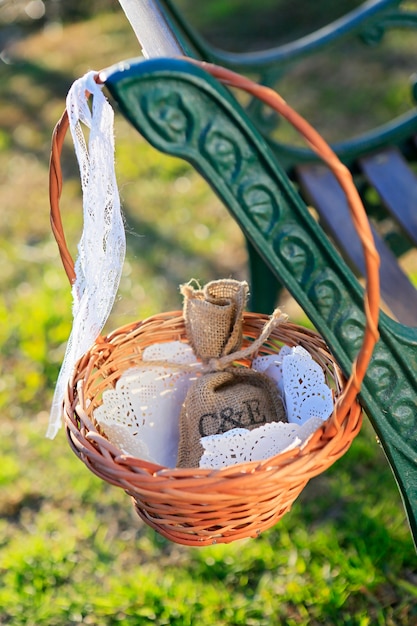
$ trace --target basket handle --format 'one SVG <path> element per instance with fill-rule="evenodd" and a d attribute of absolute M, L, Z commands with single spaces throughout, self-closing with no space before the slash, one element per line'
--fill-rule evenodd
<path fill-rule="evenodd" d="M 249 93 L 269 106 L 285 118 L 300 134 L 311 148 L 331 169 L 345 193 L 355 228 L 363 247 L 367 279 L 365 288 L 364 303 L 366 321 L 362 346 L 352 365 L 352 371 L 346 385 L 335 406 L 335 423 L 340 424 L 346 416 L 360 389 L 375 346 L 379 338 L 378 325 L 380 301 L 379 272 L 379 256 L 376 250 L 368 218 L 348 168 L 342 164 L 338 157 L 322 137 L 306 120 L 287 104 L 283 98 L 271 88 L 259 84 L 243 76 L 225 68 L 185 57 L 185 60 L 200 67 L 221 82 Z M 50 215 L 52 231 L 57 242 L 64 268 L 71 284 L 75 281 L 74 263 L 66 242 L 60 213 L 59 202 L 62 191 L 62 172 L 60 162 L 60 157 L 65 136 L 69 125 L 66 110 L 53 130 L 49 176 L 50 202 Z M 95 80 L 100 83 L 99 73 Z"/>
<path fill-rule="evenodd" d="M 67 245 L 62 222 L 59 202 L 62 192 L 62 172 L 60 158 L 64 141 L 69 125 L 69 121 L 67 111 L 65 110 L 56 125 L 53 132 L 49 168 L 49 185 L 50 217 L 51 229 L 57 243 L 64 269 L 71 284 L 75 281 L 75 275 L 74 262 Z"/>
<path fill-rule="evenodd" d="M 62 184 L 63 178 L 61 164 L 61 156 L 64 140 L 69 127 L 69 120 L 67 110 L 65 109 L 55 127 L 52 135 L 50 161 L 49 164 L 49 185 L 50 217 L 51 229 L 57 243 L 64 269 L 71 285 L 72 285 L 76 278 L 75 274 L 74 261 L 66 243 L 59 202 L 62 192 Z M 98 72 L 94 77 L 94 81 L 98 84 L 103 84 Z M 86 92 L 87 98 L 90 94 Z"/>
<path fill-rule="evenodd" d="M 216 65 L 187 58 L 189 62 L 199 66 L 222 83 L 249 93 L 271 107 L 289 122 L 299 133 L 311 148 L 328 166 L 333 172 L 346 196 L 354 226 L 362 245 L 365 259 L 366 275 L 366 282 L 364 300 L 364 306 L 366 321 L 363 342 L 358 354 L 352 365 L 352 371 L 344 389 L 335 406 L 335 420 L 338 425 L 342 422 L 359 392 L 375 346 L 379 338 L 378 324 L 380 304 L 379 266 L 380 260 L 375 244 L 367 215 L 349 170 L 340 160 L 324 139 L 304 118 L 288 105 L 282 97 L 271 88 L 259 84 L 237 73 Z"/>

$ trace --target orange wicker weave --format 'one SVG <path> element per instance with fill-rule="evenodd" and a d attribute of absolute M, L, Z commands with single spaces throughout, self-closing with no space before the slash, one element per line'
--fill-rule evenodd
<path fill-rule="evenodd" d="M 303 448 L 297 448 L 260 462 L 256 461 L 215 470 L 167 468 L 127 455 L 106 439 L 94 422 L 93 411 L 101 402 L 103 391 L 113 387 L 124 371 L 140 362 L 143 349 L 152 344 L 176 340 L 187 341 L 182 313 L 177 311 L 162 314 L 124 326 L 105 337 L 99 337 L 93 347 L 80 359 L 68 384 L 64 407 L 64 416 L 68 440 L 74 452 L 90 470 L 107 482 L 122 488 L 131 496 L 138 515 L 148 524 L 170 540 L 186 545 L 201 546 L 255 536 L 276 523 L 290 508 L 308 481 L 325 470 L 346 452 L 361 426 L 362 412 L 357 396 L 378 336 L 379 290 L 378 259 L 366 215 L 349 173 L 320 136 L 274 92 L 222 68 L 203 64 L 204 68 L 224 82 L 251 92 L 285 116 L 299 131 L 334 171 L 346 193 L 356 228 L 363 244 L 368 276 L 365 298 L 366 327 L 362 347 L 354 364 L 351 377 L 346 381 L 321 337 L 315 332 L 288 322 L 278 325 L 257 354 L 270 354 L 278 352 L 282 344 L 303 346 L 323 368 L 328 383 L 334 390 L 335 404 L 333 414 L 314 434 Z M 71 282 L 74 278 L 73 262 L 66 246 L 59 210 L 59 201 L 62 185 L 60 154 L 67 124 L 65 113 L 54 131 L 50 172 L 51 223 L 67 274 Z M 247 312 L 244 317 L 244 347 L 262 332 L 267 316 Z"/>

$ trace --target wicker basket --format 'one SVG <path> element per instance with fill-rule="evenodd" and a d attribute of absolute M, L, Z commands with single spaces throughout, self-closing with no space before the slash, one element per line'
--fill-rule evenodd
<path fill-rule="evenodd" d="M 227 70 L 204 64 L 204 68 L 222 81 L 250 92 L 271 106 L 292 123 L 334 171 L 346 193 L 356 228 L 363 244 L 368 278 L 365 299 L 366 324 L 363 345 L 355 361 L 349 381 L 345 379 L 322 338 L 315 332 L 291 323 L 283 323 L 276 328 L 258 354 L 272 354 L 278 352 L 282 344 L 303 346 L 323 368 L 328 383 L 334 391 L 335 403 L 333 414 L 314 434 L 305 446 L 278 455 L 261 462 L 251 462 L 216 470 L 167 468 L 127 455 L 106 439 L 94 422 L 93 411 L 101 403 L 103 391 L 112 388 L 124 371 L 140 362 L 143 349 L 152 344 L 176 340 L 187 341 L 182 313 L 178 311 L 162 314 L 124 326 L 105 337 L 99 337 L 93 347 L 80 359 L 68 384 L 64 405 L 64 416 L 67 434 L 71 448 L 90 470 L 109 483 L 122 488 L 132 499 L 137 513 L 147 524 L 172 541 L 186 545 L 201 546 L 255 536 L 273 525 L 288 511 L 308 481 L 325 470 L 346 452 L 361 426 L 362 412 L 357 396 L 378 335 L 379 292 L 378 259 L 366 215 L 349 173 L 318 134 L 274 92 Z M 54 130 L 50 175 L 51 222 L 66 272 L 71 282 L 74 277 L 73 262 L 66 245 L 59 210 L 59 200 L 62 184 L 60 154 L 68 123 L 65 113 Z M 247 312 L 244 317 L 244 347 L 261 332 L 267 317 Z"/>

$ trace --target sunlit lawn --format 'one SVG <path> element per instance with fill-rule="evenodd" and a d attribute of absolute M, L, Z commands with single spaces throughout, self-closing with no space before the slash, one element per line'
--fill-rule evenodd
<path fill-rule="evenodd" d="M 53 443 L 45 438 L 49 407 L 71 320 L 70 290 L 49 228 L 47 170 L 51 131 L 64 106 L 65 95 L 72 81 L 90 68 L 99 69 L 139 51 L 122 15 L 112 14 L 84 23 L 35 34 L 14 48 L 11 64 L 0 66 L 0 178 L 2 206 L 0 217 L 0 342 L 2 346 L 0 389 L 1 424 L 0 451 L 0 624 L 63 626 L 69 624 L 111 625 L 115 624 L 230 625 L 313 624 L 392 625 L 417 623 L 417 561 L 394 480 L 368 423 L 345 457 L 323 475 L 311 482 L 284 520 L 256 540 L 245 540 L 226 546 L 192 549 L 171 544 L 141 523 L 134 515 L 128 496 L 91 475 L 70 451 L 62 431 Z M 116 133 L 116 166 L 128 234 L 128 254 L 119 295 L 108 328 L 160 311 L 180 308 L 178 284 L 194 276 L 203 281 L 223 276 L 246 277 L 246 257 L 241 233 L 203 181 L 185 163 L 158 155 L 117 116 Z M 77 167 L 68 141 L 64 158 L 65 181 L 62 208 L 70 248 L 75 251 L 81 225 L 81 208 Z"/>

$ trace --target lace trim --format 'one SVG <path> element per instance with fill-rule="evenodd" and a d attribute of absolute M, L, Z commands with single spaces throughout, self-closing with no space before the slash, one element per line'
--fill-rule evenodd
<path fill-rule="evenodd" d="M 204 437 L 201 440 L 204 450 L 199 467 L 214 469 L 239 463 L 262 460 L 283 452 L 305 444 L 309 438 L 331 414 L 333 410 L 333 398 L 331 390 L 326 384 L 323 371 L 306 350 L 300 346 L 294 347 L 283 346 L 278 354 L 259 357 L 252 362 L 253 369 L 264 373 L 275 381 L 283 399 L 287 414 L 288 423 L 277 422 L 261 426 L 251 431 L 239 428 L 231 430 L 223 434 Z"/>
<path fill-rule="evenodd" d="M 182 404 L 192 383 L 202 373 L 202 367 L 188 344 L 175 341 L 151 346 L 144 350 L 141 366 L 127 370 L 118 381 L 115 388 L 104 392 L 102 405 L 94 411 L 94 417 L 108 438 L 128 454 L 169 467 L 175 467 L 179 440 L 179 418 Z M 203 468 L 217 468 L 238 463 L 265 459 L 295 447 L 304 445 L 315 430 L 331 415 L 333 408 L 332 390 L 326 385 L 323 371 L 306 350 L 300 347 L 292 348 L 284 346 L 277 355 L 259 357 L 253 361 L 253 368 L 265 373 L 275 381 L 283 397 L 287 412 L 288 423 L 276 422 L 264 425 L 251 431 L 243 428 L 234 429 L 225 433 L 200 438 L 204 451 L 199 466 Z"/>
<path fill-rule="evenodd" d="M 113 110 L 102 93 L 101 88 L 94 80 L 95 72 L 90 72 L 73 83 L 67 97 L 67 109 L 75 150 L 79 165 L 83 197 L 83 212 L 84 226 L 78 249 L 79 254 L 75 264 L 76 278 L 72 288 L 73 302 L 73 326 L 56 386 L 51 411 L 47 437 L 54 438 L 61 424 L 62 403 L 66 384 L 76 362 L 92 345 L 101 331 L 111 311 L 120 281 L 125 253 L 125 234 L 114 168 Z M 84 138 L 81 122 L 90 129 L 88 147 Z M 88 103 L 88 92 L 93 95 L 91 112 Z"/>
<path fill-rule="evenodd" d="M 300 346 L 293 347 L 283 346 L 277 356 L 271 355 L 255 358 L 252 364 L 253 369 L 265 373 L 275 381 L 279 389 L 285 405 L 289 423 L 303 424 L 313 417 L 319 417 L 324 420 L 330 416 L 333 410 L 333 396 L 331 390 L 326 383 L 324 373 L 321 367 L 311 356 L 309 352 Z"/>
<path fill-rule="evenodd" d="M 145 349 L 142 356 L 143 365 L 128 370 L 122 374 L 114 389 L 103 392 L 103 404 L 94 411 L 94 418 L 101 427 L 107 437 L 127 454 L 169 467 L 175 467 L 179 440 L 179 418 L 182 404 L 189 388 L 201 368 L 190 346 L 180 342 L 171 342 L 163 344 L 156 344 Z"/>
<path fill-rule="evenodd" d="M 312 418 L 302 425 L 279 422 L 268 423 L 252 430 L 252 431 L 242 428 L 237 428 L 222 434 L 209 436 L 201 438 L 204 451 L 199 464 L 199 468 L 216 469 L 240 463 L 263 460 L 305 444 L 310 436 L 317 430 L 322 423 L 321 418 Z"/>

